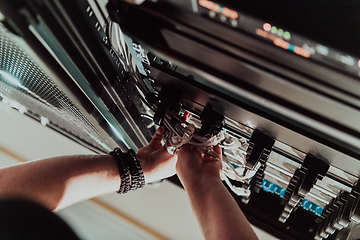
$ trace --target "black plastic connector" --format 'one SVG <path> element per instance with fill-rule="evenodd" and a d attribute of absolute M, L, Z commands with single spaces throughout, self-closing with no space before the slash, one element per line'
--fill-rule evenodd
<path fill-rule="evenodd" d="M 248 184 L 244 184 L 243 187 L 246 187 L 251 190 L 251 194 L 254 192 L 260 192 L 261 188 L 261 184 L 264 177 L 264 172 L 266 167 L 266 163 L 272 150 L 275 140 L 270 136 L 256 129 L 254 130 L 249 142 L 251 142 L 247 150 L 246 160 L 247 162 L 245 167 L 249 170 L 254 170 L 260 161 L 260 166 L 257 171 L 255 175 Z M 250 201 L 251 195 L 250 196 L 241 198 L 244 203 L 248 203 Z"/>
<path fill-rule="evenodd" d="M 111 20 L 112 21 L 117 23 L 120 24 L 125 17 L 126 17 L 128 13 L 128 8 L 127 10 L 128 3 L 127 3 L 124 1 L 110 0 L 106 6 L 107 10 L 108 10 L 109 16 Z"/>
<path fill-rule="evenodd" d="M 180 107 L 181 107 L 180 100 L 179 96 L 169 89 L 164 87 L 163 87 L 158 97 L 158 107 L 156 111 L 154 116 L 154 120 L 155 124 L 160 125 L 161 125 L 163 119 L 167 111 L 168 110 L 179 111 Z"/>
<path fill-rule="evenodd" d="M 198 134 L 201 136 L 209 135 L 209 136 L 218 134 L 222 129 L 223 125 L 224 117 L 223 115 L 213 110 L 211 106 L 207 105 L 204 109 L 200 116 L 200 118 L 202 121 L 202 126 Z"/>
<path fill-rule="evenodd" d="M 256 129 L 253 133 L 250 139 L 250 145 L 247 151 L 247 158 L 246 167 L 249 169 L 253 169 L 258 163 L 262 158 L 266 157 L 266 161 L 268 157 L 275 142 L 275 140 L 271 137 L 264 133 L 263 133 Z M 265 154 L 266 156 L 263 155 Z"/>
<path fill-rule="evenodd" d="M 284 209 L 278 221 L 285 222 L 290 215 L 293 209 L 297 209 L 297 206 L 315 184 L 316 184 L 317 180 L 322 180 L 326 174 L 329 168 L 329 164 L 327 160 L 317 158 L 309 153 L 305 158 L 301 167 L 301 168 L 296 170 L 286 190 L 286 192 L 281 204 L 285 205 Z"/>

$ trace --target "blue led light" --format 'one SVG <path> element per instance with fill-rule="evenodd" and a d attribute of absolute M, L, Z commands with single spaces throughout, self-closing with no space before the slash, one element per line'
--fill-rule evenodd
<path fill-rule="evenodd" d="M 294 51 L 294 45 L 293 44 L 289 44 L 289 50 Z"/>

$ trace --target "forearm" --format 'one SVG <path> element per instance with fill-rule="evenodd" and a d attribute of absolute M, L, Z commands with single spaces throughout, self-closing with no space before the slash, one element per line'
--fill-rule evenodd
<path fill-rule="evenodd" d="M 253 239 L 257 239 L 256 235 L 239 207 L 228 191 L 219 179 L 213 178 L 209 178 L 204 181 L 193 184 L 184 184 L 194 211 L 200 225 L 205 238 L 206 240 L 215 239 L 242 239 L 246 240 Z"/>
<path fill-rule="evenodd" d="M 51 158 L 22 164 L 6 168 L 0 170 L 0 198 L 17 198 L 30 200 L 38 203 L 46 207 L 51 210 L 57 210 L 80 201 L 104 194 L 117 191 L 120 185 L 120 178 L 116 162 L 112 156 L 108 155 L 95 155 L 93 156 L 71 156 Z"/>

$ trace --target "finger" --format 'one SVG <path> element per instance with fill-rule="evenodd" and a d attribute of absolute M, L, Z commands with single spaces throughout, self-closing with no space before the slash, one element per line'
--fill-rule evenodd
<path fill-rule="evenodd" d="M 203 158 L 204 160 L 208 160 L 214 158 L 212 156 L 208 154 L 208 151 L 212 151 L 213 149 L 213 147 L 211 146 L 207 146 L 204 150 Z"/>
<path fill-rule="evenodd" d="M 222 160 L 222 148 L 219 146 L 217 145 L 213 147 L 213 149 L 218 155 L 220 160 Z"/>
<path fill-rule="evenodd" d="M 163 135 L 165 130 L 163 126 L 162 126 L 158 128 L 155 133 L 152 139 L 149 144 L 149 146 L 154 147 L 152 148 L 157 148 L 161 147 L 161 140 L 163 139 Z"/>

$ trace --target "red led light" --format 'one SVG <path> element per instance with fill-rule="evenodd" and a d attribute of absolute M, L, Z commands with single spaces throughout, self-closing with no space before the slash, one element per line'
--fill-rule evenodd
<path fill-rule="evenodd" d="M 310 52 L 300 47 L 296 46 L 294 48 L 294 52 L 297 54 L 306 58 L 309 58 L 311 54 L 310 53 Z"/>
<path fill-rule="evenodd" d="M 280 38 L 275 36 L 275 35 L 268 32 L 269 31 L 264 31 L 260 29 L 256 29 L 255 33 L 260 36 L 268 39 L 272 40 L 274 44 L 275 45 L 286 50 L 288 50 L 292 51 L 296 54 L 306 58 L 309 58 L 311 55 L 309 51 L 303 48 L 296 46 L 295 46 L 284 40 Z M 360 68 L 360 59 L 358 63 L 358 64 Z M 265 25 L 264 28 L 265 30 Z"/>
<path fill-rule="evenodd" d="M 206 0 L 200 0 L 199 3 L 202 7 L 209 8 L 207 9 L 211 10 L 215 12 L 219 12 L 219 5 L 210 1 Z"/>
<path fill-rule="evenodd" d="M 288 48 L 289 50 L 290 45 L 289 43 L 285 41 L 280 38 L 275 38 L 273 41 L 275 45 L 282 48 L 287 50 Z"/>
<path fill-rule="evenodd" d="M 223 8 L 222 13 L 224 15 L 228 17 L 233 19 L 237 19 L 238 17 L 238 13 L 232 10 L 227 8 Z"/>
<path fill-rule="evenodd" d="M 224 8 L 215 3 L 211 1 L 205 0 L 199 0 L 199 5 L 203 7 L 218 13 L 221 13 L 225 16 L 233 19 L 237 19 L 238 17 L 238 13 L 235 11 L 228 8 Z"/>
<path fill-rule="evenodd" d="M 266 23 L 263 25 L 263 29 L 266 31 L 270 31 L 272 26 L 268 23 Z"/>
<path fill-rule="evenodd" d="M 360 59 L 358 62 L 358 66 L 360 67 Z"/>
<path fill-rule="evenodd" d="M 256 29 L 256 34 L 263 37 L 268 39 L 273 40 L 278 37 L 276 37 L 276 36 L 266 31 L 264 31 L 260 29 Z"/>

